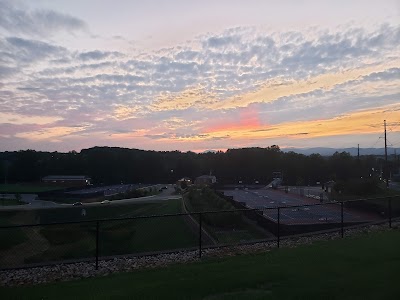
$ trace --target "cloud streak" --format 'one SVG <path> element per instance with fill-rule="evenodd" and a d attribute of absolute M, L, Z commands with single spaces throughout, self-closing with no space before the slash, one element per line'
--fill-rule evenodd
<path fill-rule="evenodd" d="M 306 134 L 308 138 L 314 138 L 330 136 L 353 135 L 358 134 L 361 132 L 365 134 L 378 133 L 382 133 L 382 121 L 387 110 L 391 110 L 393 119 L 400 119 L 400 105 L 396 104 L 387 107 L 383 107 L 379 109 L 364 110 L 343 115 L 328 119 L 320 119 L 308 121 L 290 122 L 286 122 L 272 127 L 268 125 L 260 126 L 261 125 L 249 126 L 237 126 L 234 128 L 209 128 L 205 130 L 208 139 L 228 136 L 233 140 L 256 139 L 272 139 L 285 137 L 286 138 L 300 138 Z M 187 139 L 197 141 L 199 137 L 187 137 Z"/>
<path fill-rule="evenodd" d="M 58 31 L 76 32 L 82 30 L 87 30 L 87 25 L 84 21 L 77 18 L 50 10 L 28 10 L 24 7 L 18 5 L 18 2 L 2 0 L 0 2 L 0 28 L 11 34 L 21 34 L 39 37 L 51 35 Z"/>

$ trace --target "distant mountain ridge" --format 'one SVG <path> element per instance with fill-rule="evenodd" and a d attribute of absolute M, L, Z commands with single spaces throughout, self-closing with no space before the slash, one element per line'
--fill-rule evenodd
<path fill-rule="evenodd" d="M 281 148 L 281 152 L 282 151 L 286 153 L 292 151 L 296 153 L 302 154 L 304 155 L 319 154 L 323 156 L 330 156 L 337 152 L 347 152 L 353 156 L 357 156 L 357 147 L 347 148 L 338 148 L 322 147 L 300 148 L 290 147 L 288 148 Z M 385 153 L 384 148 L 360 148 L 360 156 L 365 155 L 384 155 Z M 400 148 L 387 147 L 387 151 L 388 155 L 394 155 L 396 150 L 400 156 Z M 208 149 L 202 152 L 200 152 L 204 154 L 209 153 L 217 153 L 217 150 Z"/>
<path fill-rule="evenodd" d="M 357 154 L 357 147 L 347 148 L 332 148 L 324 147 L 302 148 L 295 148 L 289 147 L 291 148 L 282 148 L 281 150 L 284 152 L 288 152 L 292 151 L 297 153 L 307 155 L 314 154 L 319 154 L 325 156 L 329 156 L 337 152 L 347 152 L 351 154 L 349 155 L 356 156 Z M 360 155 L 385 155 L 385 148 L 360 148 Z M 388 155 L 394 154 L 397 148 L 388 147 L 387 150 Z M 397 150 L 398 154 L 400 154 L 400 150 Z"/>

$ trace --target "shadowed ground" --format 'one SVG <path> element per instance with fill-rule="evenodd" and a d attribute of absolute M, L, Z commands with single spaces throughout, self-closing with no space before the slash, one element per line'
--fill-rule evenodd
<path fill-rule="evenodd" d="M 137 271 L 132 273 L 118 274 L 106 277 L 35 286 L 31 287 L 1 288 L 0 294 L 7 299 L 137 299 L 289 299 L 396 299 L 400 291 L 397 278 L 400 265 L 400 230 L 392 230 L 341 240 L 319 242 L 309 246 L 303 246 L 292 249 L 286 248 L 255 255 L 248 255 L 219 259 L 211 259 L 186 265 L 177 265 L 161 269 Z"/>

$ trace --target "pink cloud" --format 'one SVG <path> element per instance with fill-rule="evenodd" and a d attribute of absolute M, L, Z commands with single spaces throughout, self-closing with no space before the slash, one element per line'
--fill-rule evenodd
<path fill-rule="evenodd" d="M 49 127 L 45 125 L 33 124 L 20 124 L 2 123 L 4 124 L 0 124 L 0 135 L 3 135 L 12 136 L 19 133 L 26 132 L 30 132 L 42 129 L 42 128 L 47 127 Z"/>
<path fill-rule="evenodd" d="M 209 133 L 219 131 L 231 130 L 246 129 L 255 129 L 259 128 L 262 124 L 260 120 L 258 108 L 256 105 L 252 105 L 245 108 L 238 109 L 238 115 L 229 116 L 229 117 L 212 122 L 204 129 L 203 133 Z"/>

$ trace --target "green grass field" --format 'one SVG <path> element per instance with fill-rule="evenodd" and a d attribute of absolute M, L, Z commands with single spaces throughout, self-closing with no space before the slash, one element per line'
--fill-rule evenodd
<path fill-rule="evenodd" d="M 37 184 L 0 184 L 0 193 L 34 193 L 48 191 L 61 189 L 64 187 L 51 185 Z"/>
<path fill-rule="evenodd" d="M 0 229 L 0 251 L 9 249 L 13 247 L 26 241 L 28 239 L 27 238 L 24 232 L 21 228 L 16 228 L 12 229 Z M 8 226 L 13 224 L 9 221 L 9 218 L 0 218 L 0 227 L 3 226 Z M 12 216 L 16 213 L 12 212 L 8 212 L 8 216 Z"/>
<path fill-rule="evenodd" d="M 188 193 L 184 195 L 185 199 L 185 203 L 188 211 L 219 211 L 224 210 L 229 211 L 223 213 L 203 214 L 203 225 L 207 232 L 220 244 L 233 244 L 251 240 L 264 239 L 273 236 L 255 224 L 246 219 L 242 213 L 238 212 L 228 212 L 231 210 L 236 210 L 234 206 L 226 200 L 218 196 L 215 192 L 208 188 L 198 189 L 192 188 Z"/>
<path fill-rule="evenodd" d="M 27 287 L 1 288 L 0 293 L 4 299 L 209 299 L 342 299 L 396 299 L 400 293 L 400 287 L 398 283 L 398 271 L 400 267 L 400 230 L 394 230 L 386 232 L 375 233 L 355 238 L 347 238 L 340 240 L 320 242 L 311 245 L 273 250 L 262 254 L 237 256 L 218 259 L 205 259 L 201 262 L 184 265 L 176 265 L 165 268 L 153 269 L 117 274 L 105 277 Z"/>
<path fill-rule="evenodd" d="M 27 203 L 18 200 L 16 199 L 10 199 L 0 198 L 0 206 L 4 206 L 17 205 L 24 205 Z"/>
<path fill-rule="evenodd" d="M 0 267 L 9 267 L 24 263 L 41 263 L 66 259 L 92 258 L 95 254 L 96 238 L 96 225 L 94 221 L 89 223 L 52 225 L 12 229 L 1 229 L 0 234 L 4 238 L 2 245 L 7 252 L 2 252 L 0 246 Z M 108 221 L 100 222 L 99 239 L 99 256 L 105 256 L 153 251 L 164 251 L 197 246 L 197 233 L 192 232 L 181 215 L 171 217 Z M 43 223 L 90 220 L 124 217 L 158 215 L 180 213 L 182 208 L 181 199 L 177 199 L 154 203 L 143 203 L 124 205 L 85 206 L 86 216 L 81 215 L 82 207 L 74 207 L 39 210 L 33 216 L 31 211 L 24 212 L 32 219 L 37 219 L 38 223 Z M 15 253 L 10 252 L 16 244 L 10 233 L 17 230 L 23 233 L 25 238 L 23 247 L 19 244 L 20 258 L 15 262 Z M 18 214 L 8 215 L 9 219 L 14 220 Z M 16 240 L 21 244 L 21 239 Z M 7 259 L 7 256 L 14 258 Z"/>

